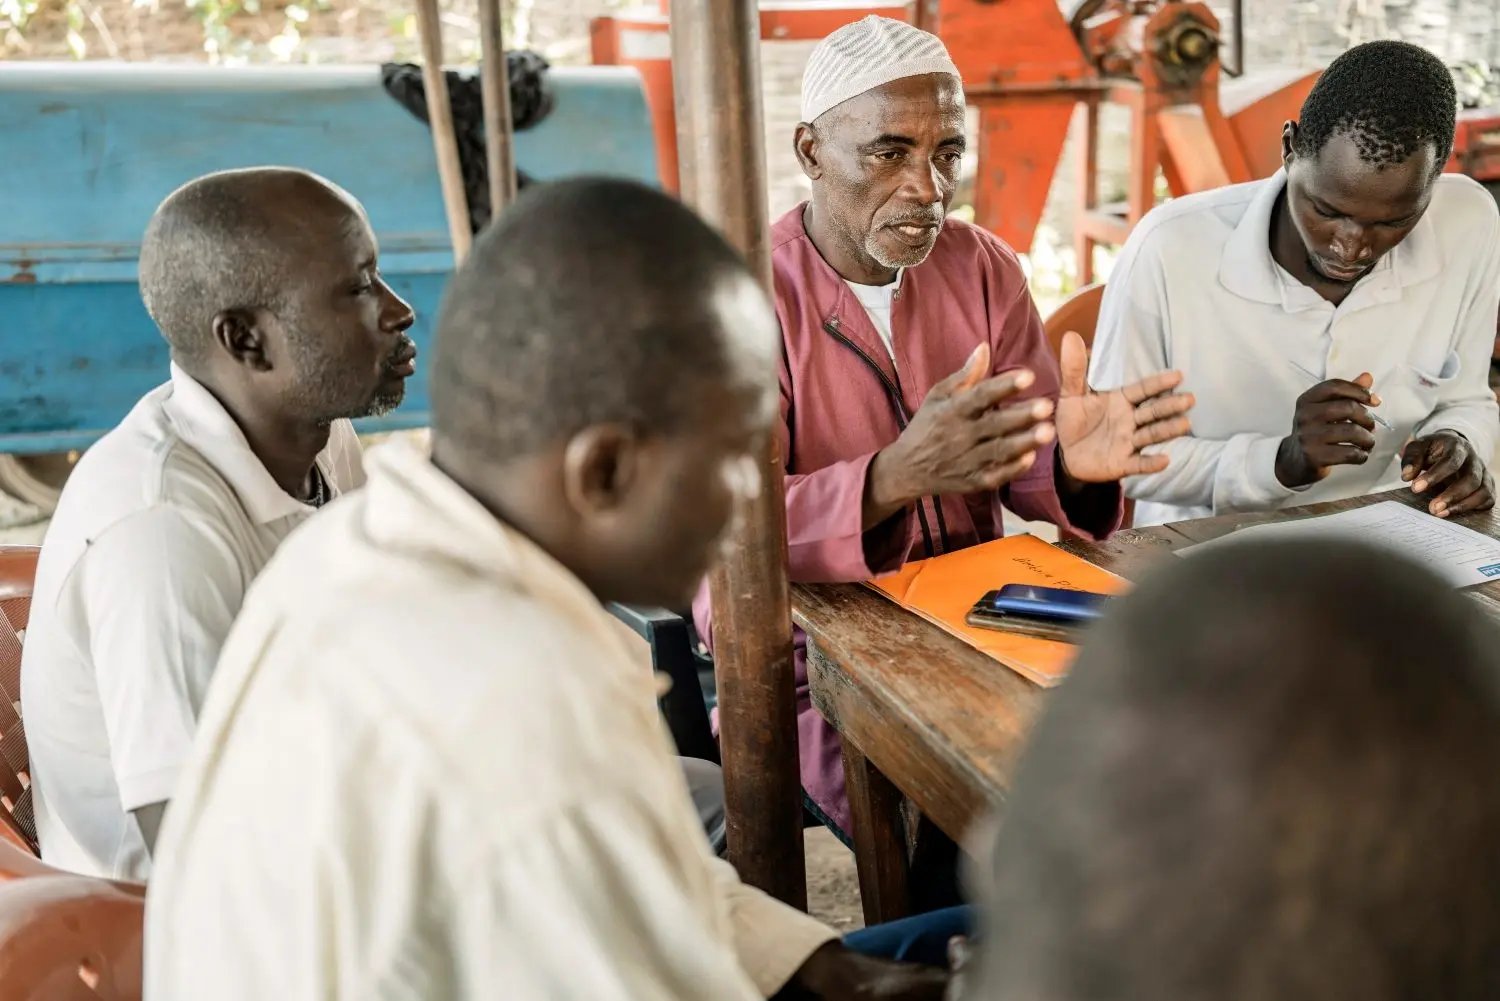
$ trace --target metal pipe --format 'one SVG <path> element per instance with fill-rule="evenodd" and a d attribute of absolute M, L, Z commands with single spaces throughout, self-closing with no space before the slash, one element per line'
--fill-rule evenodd
<path fill-rule="evenodd" d="M 729 556 L 711 578 L 729 855 L 743 879 L 789 904 L 806 908 L 806 884 L 796 722 L 796 701 L 786 560 L 783 460 L 774 436 L 761 459 L 764 487 L 759 497 L 747 503 Z M 772 289 L 763 119 L 759 62 L 759 17 L 756 0 L 671 0 L 671 43 L 683 197 L 742 252 L 770 295 Z"/>
<path fill-rule="evenodd" d="M 467 256 L 472 240 L 467 201 L 446 78 L 443 69 L 443 53 L 441 29 L 437 0 L 417 0 L 416 4 L 423 61 L 424 91 L 456 267 Z"/>
<path fill-rule="evenodd" d="M 1232 0 L 1231 7 L 1231 15 L 1233 19 L 1233 31 L 1231 47 L 1233 54 L 1233 67 L 1225 65 L 1221 56 L 1221 66 L 1226 74 L 1236 78 L 1242 76 L 1245 70 L 1245 57 L 1243 15 L 1244 17 L 1244 0 Z"/>
<path fill-rule="evenodd" d="M 481 73 L 488 176 L 492 220 L 498 217 L 506 206 L 516 197 L 516 184 L 508 64 L 504 49 L 502 0 L 479 0 L 479 13 L 482 56 Z"/>

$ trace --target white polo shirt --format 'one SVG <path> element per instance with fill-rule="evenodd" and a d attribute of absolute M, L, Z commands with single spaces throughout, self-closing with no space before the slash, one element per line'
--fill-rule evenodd
<path fill-rule="evenodd" d="M 207 390 L 174 365 L 169 382 L 146 395 L 120 424 L 87 451 L 71 474 L 43 544 L 23 661 L 22 702 L 42 856 L 50 864 L 96 876 L 142 880 L 150 873 L 150 859 L 131 810 L 170 799 L 179 769 L 189 753 L 198 713 L 222 645 L 249 585 L 287 534 L 315 510 L 284 492 L 250 449 L 236 422 Z M 363 482 L 359 443 L 349 421 L 336 422 L 317 465 L 336 494 Z"/>
<path fill-rule="evenodd" d="M 1401 486 L 1399 452 L 1408 439 L 1448 428 L 1465 435 L 1487 462 L 1494 450 L 1500 416 L 1487 381 L 1500 299 L 1500 216 L 1494 198 L 1466 176 L 1444 175 L 1437 180 L 1428 211 L 1406 239 L 1380 261 L 1337 308 L 1279 267 L 1270 252 L 1271 215 L 1286 176 L 1281 172 L 1269 179 L 1182 197 L 1155 209 L 1135 228 L 1108 282 L 1096 335 L 1091 380 L 1097 388 L 1113 388 L 1168 367 L 1184 371 L 1184 389 L 1197 394 L 1192 436 L 1158 447 L 1172 459 L 1164 473 L 1127 480 L 1126 492 L 1137 500 L 1136 525 L 1148 525 L 1240 511 L 1264 510 L 1349 497 Z M 1281 485 L 1273 470 L 1280 441 L 1291 432 L 1296 399 L 1323 378 L 1352 379 L 1368 370 L 1383 404 L 1375 411 L 1395 429 L 1376 428 L 1376 446 L 1366 465 L 1337 467 L 1326 479 L 1296 491 Z"/>
<path fill-rule="evenodd" d="M 828 927 L 740 882 L 730 865 L 712 857 L 656 704 L 657 688 L 625 632 L 575 576 L 521 534 L 503 525 L 412 445 L 394 441 L 371 452 L 369 486 L 329 509 L 287 541 L 252 589 L 223 653 L 194 748 L 162 830 L 146 916 L 146 997 L 159 1001 L 212 1001 L 413 999 L 547 1001 L 751 1001 L 773 995 L 819 946 L 837 937 Z"/>

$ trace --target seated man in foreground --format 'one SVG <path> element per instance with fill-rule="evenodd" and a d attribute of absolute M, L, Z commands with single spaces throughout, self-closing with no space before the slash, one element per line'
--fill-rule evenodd
<path fill-rule="evenodd" d="M 1171 466 L 1126 483 L 1141 525 L 1338 499 L 1410 485 L 1440 518 L 1486 508 L 1495 502 L 1489 463 L 1496 445 L 1497 407 L 1487 382 L 1500 302 L 1500 214 L 1491 195 L 1469 178 L 1441 173 L 1453 143 L 1457 99 L 1449 71 L 1435 56 L 1405 42 L 1381 41 L 1355 47 L 1330 64 L 1282 136 L 1284 169 L 1267 180 L 1181 197 L 1154 210 L 1135 228 L 1109 280 L 1096 335 L 1093 378 L 1098 385 L 1121 385 L 1168 364 L 1181 370 L 1197 397 L 1193 435 L 1160 446 Z"/>
<path fill-rule="evenodd" d="M 1163 999 L 1230 1001 L 1488 1001 L 1500 995 L 1500 784 L 1500 671 L 1494 655 L 1500 636 L 1478 604 L 1405 559 L 1352 543 L 1282 543 L 1226 548 L 1172 564 L 1123 601 L 1094 631 L 1030 741 L 977 889 L 986 909 L 977 965 L 960 997 L 988 1001 Z"/>
<path fill-rule="evenodd" d="M 942 998 L 947 971 L 869 959 L 838 943 L 832 930 L 744 885 L 705 846 L 656 706 L 656 689 L 602 603 L 685 603 L 713 560 L 737 499 L 760 488 L 756 458 L 774 419 L 775 316 L 752 275 L 719 235 L 666 195 L 622 181 L 571 181 L 530 190 L 481 236 L 449 287 L 435 344 L 432 457 L 398 442 L 370 454 L 370 484 L 291 538 L 261 577 L 226 646 L 192 757 L 165 825 L 160 863 L 147 904 L 147 996 L 157 1000 L 479 998 L 699 1001 L 763 998 Z"/>
<path fill-rule="evenodd" d="M 771 236 L 777 312 L 783 336 L 779 427 L 786 474 L 789 575 L 795 582 L 850 582 L 897 570 L 906 562 L 991 541 L 1002 534 L 1002 508 L 1091 537 L 1104 537 L 1120 524 L 1120 477 L 1165 469 L 1165 458 L 1141 456 L 1140 448 L 1187 432 L 1190 397 L 1170 395 L 1181 378 L 1173 372 L 1146 374 L 1126 389 L 1095 395 L 1085 383 L 1086 351 L 1076 334 L 1065 340 L 1060 374 L 1015 253 L 992 234 L 945 215 L 957 188 L 965 140 L 965 102 L 960 78 L 940 39 L 907 23 L 871 15 L 828 36 L 811 55 L 805 74 L 795 150 L 812 187 L 811 199 L 776 222 Z M 838 735 L 812 706 L 806 680 L 804 639 L 797 634 L 800 751 L 803 785 L 814 804 L 846 835 L 851 827 Z M 694 606 L 700 634 L 712 638 L 707 589 Z"/>
<path fill-rule="evenodd" d="M 140 251 L 140 287 L 147 309 L 171 348 L 171 381 L 147 394 L 117 427 L 88 450 L 71 474 L 43 544 L 23 664 L 22 700 L 42 857 L 52 865 L 98 876 L 145 881 L 160 817 L 191 745 L 197 716 L 222 645 L 249 585 L 284 538 L 324 503 L 363 482 L 359 444 L 348 418 L 384 413 L 398 405 L 413 369 L 412 310 L 380 279 L 375 238 L 359 202 L 333 184 L 301 171 L 268 168 L 217 173 L 191 182 L 168 197 L 151 220 Z"/>

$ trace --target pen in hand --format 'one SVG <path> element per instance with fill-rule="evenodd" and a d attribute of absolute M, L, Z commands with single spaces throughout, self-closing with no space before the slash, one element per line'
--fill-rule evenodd
<path fill-rule="evenodd" d="M 1290 363 L 1293 369 L 1308 377 L 1318 382 L 1322 382 L 1326 380 L 1293 360 Z M 1390 423 L 1377 413 L 1372 410 L 1370 415 L 1374 422 L 1387 431 L 1394 431 L 1394 427 Z"/>

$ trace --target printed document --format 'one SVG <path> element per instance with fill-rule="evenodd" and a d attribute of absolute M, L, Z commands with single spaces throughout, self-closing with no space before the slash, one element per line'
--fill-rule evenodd
<path fill-rule="evenodd" d="M 1177 555 L 1189 555 L 1255 540 L 1319 540 L 1342 537 L 1390 548 L 1429 568 L 1457 588 L 1500 579 L 1500 541 L 1393 500 L 1354 510 L 1288 522 L 1248 526 L 1222 538 L 1177 550 Z"/>

